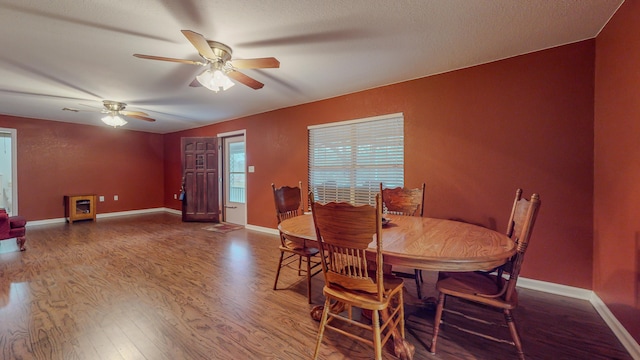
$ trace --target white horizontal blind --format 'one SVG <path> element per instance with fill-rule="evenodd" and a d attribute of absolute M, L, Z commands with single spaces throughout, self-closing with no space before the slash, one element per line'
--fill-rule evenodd
<path fill-rule="evenodd" d="M 404 123 L 403 113 L 386 116 L 308 127 L 309 143 L 309 188 L 314 194 L 316 201 L 325 202 L 333 201 L 375 205 L 375 195 L 379 192 L 380 182 L 386 187 L 404 186 Z"/>

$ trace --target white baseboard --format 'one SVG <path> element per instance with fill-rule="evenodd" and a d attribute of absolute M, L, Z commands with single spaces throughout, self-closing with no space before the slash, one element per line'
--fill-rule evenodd
<path fill-rule="evenodd" d="M 592 291 L 590 290 L 563 285 L 520 277 L 518 280 L 518 287 L 535 290 L 558 295 L 585 300 L 588 300 L 615 335 L 629 353 L 633 359 L 640 360 L 640 346 L 638 343 L 617 319 L 602 300 Z"/>
<path fill-rule="evenodd" d="M 588 300 L 605 322 L 618 338 L 634 360 L 640 360 L 640 345 L 616 318 L 603 301 L 591 290 L 520 277 L 518 280 L 518 287 L 584 300 Z M 154 208 L 149 209 L 97 214 L 97 218 L 103 218 L 161 212 L 166 212 L 181 216 L 181 211 L 168 208 Z M 59 218 L 55 219 L 48 219 L 28 222 L 26 227 L 65 222 L 66 218 Z M 247 224 L 244 228 L 274 235 L 279 235 L 279 231 L 276 229 Z"/>
<path fill-rule="evenodd" d="M 520 277 L 518 279 L 517 286 L 522 288 L 540 291 L 557 295 L 584 300 L 590 300 L 593 293 L 591 290 L 585 289 L 564 285 L 542 281 Z"/>
<path fill-rule="evenodd" d="M 157 208 L 145 209 L 115 212 L 98 214 L 96 215 L 97 219 L 123 216 L 134 215 L 146 214 L 160 212 L 170 212 L 168 208 Z"/>
<path fill-rule="evenodd" d="M 176 210 L 162 207 L 163 208 L 155 208 L 145 209 L 126 211 L 96 214 L 96 219 L 123 216 L 136 215 L 160 212 L 167 212 L 181 215 L 181 212 Z M 33 221 L 28 221 L 26 225 L 27 228 L 34 226 L 53 224 L 62 223 L 66 222 L 66 218 L 57 218 L 41 220 Z"/>
<path fill-rule="evenodd" d="M 633 359 L 640 360 L 640 346 L 636 340 L 632 336 L 617 319 L 602 300 L 593 292 L 590 301 L 595 309 L 627 350 Z"/>
<path fill-rule="evenodd" d="M 253 225 L 248 224 L 244 227 L 249 230 L 253 230 L 257 231 L 271 234 L 275 235 L 279 235 L 279 231 L 276 229 L 264 227 Z"/>
<path fill-rule="evenodd" d="M 33 221 L 27 221 L 25 227 L 28 228 L 35 226 L 51 224 L 62 223 L 66 221 L 66 218 L 56 218 L 54 219 L 49 219 Z"/>
<path fill-rule="evenodd" d="M 181 210 L 177 210 L 169 208 L 163 208 L 165 211 L 166 212 L 177 215 L 182 215 L 182 211 Z"/>

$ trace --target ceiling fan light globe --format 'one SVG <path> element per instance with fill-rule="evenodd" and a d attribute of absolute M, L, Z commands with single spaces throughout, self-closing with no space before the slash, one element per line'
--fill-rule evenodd
<path fill-rule="evenodd" d="M 116 127 L 125 125 L 127 122 L 119 116 L 115 115 L 116 116 L 111 115 L 107 115 L 101 119 L 104 123 L 110 126 Z"/>
<path fill-rule="evenodd" d="M 227 76 L 223 76 L 225 77 L 225 80 L 222 86 L 223 90 L 227 90 L 235 85 L 235 83 L 230 80 Z"/>
<path fill-rule="evenodd" d="M 217 92 L 221 90 L 226 90 L 232 87 L 234 84 L 222 71 L 217 69 L 213 71 L 209 69 L 196 76 L 197 81 L 203 86 L 212 91 Z"/>
<path fill-rule="evenodd" d="M 206 70 L 197 76 L 196 75 L 196 80 L 203 86 L 211 90 L 211 83 L 213 76 L 212 72 L 210 70 Z"/>

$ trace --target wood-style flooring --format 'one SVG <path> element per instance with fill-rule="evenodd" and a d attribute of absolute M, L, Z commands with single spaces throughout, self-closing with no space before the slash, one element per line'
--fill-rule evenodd
<path fill-rule="evenodd" d="M 100 219 L 95 221 L 27 227 L 27 251 L 17 252 L 14 240 L 0 242 L 0 359 L 150 359 L 311 359 L 319 324 L 310 318 L 304 278 L 288 268 L 282 271 L 277 292 L 272 289 L 278 258 L 278 236 L 244 229 L 223 234 L 204 230 L 204 223 L 182 223 L 179 216 L 165 213 Z M 528 359 L 631 359 L 624 348 L 588 302 L 522 289 L 520 293 L 520 306 L 514 313 Z M 432 332 L 433 310 L 408 303 L 406 307 L 407 339 L 416 346 L 415 359 L 512 359 L 517 356 L 513 347 L 466 335 L 450 327 L 442 329 L 436 356 L 428 352 Z M 321 348 L 321 359 L 372 359 L 373 349 L 328 331 Z M 323 280 L 321 274 L 313 279 L 313 303 L 321 305 Z M 431 274 L 425 273 L 428 282 L 422 287 L 427 296 L 435 296 Z M 414 280 L 406 280 L 407 293 L 415 294 Z M 385 350 L 385 359 L 394 359 L 389 345 Z"/>

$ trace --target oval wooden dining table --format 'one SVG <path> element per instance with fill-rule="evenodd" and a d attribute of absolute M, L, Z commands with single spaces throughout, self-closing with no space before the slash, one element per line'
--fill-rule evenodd
<path fill-rule="evenodd" d="M 450 220 L 385 214 L 384 218 L 390 220 L 382 229 L 383 264 L 433 271 L 466 271 L 489 270 L 504 264 L 516 251 L 516 244 L 511 238 L 496 231 L 472 224 Z M 292 241 L 307 242 L 317 242 L 312 215 L 307 214 L 282 221 L 277 228 Z M 394 348 L 396 355 L 402 359 L 413 359 L 414 346 L 394 333 Z M 322 312 L 322 306 L 318 306 L 311 311 L 313 319 L 319 320 Z M 375 241 L 371 242 L 370 248 L 375 252 Z"/>

